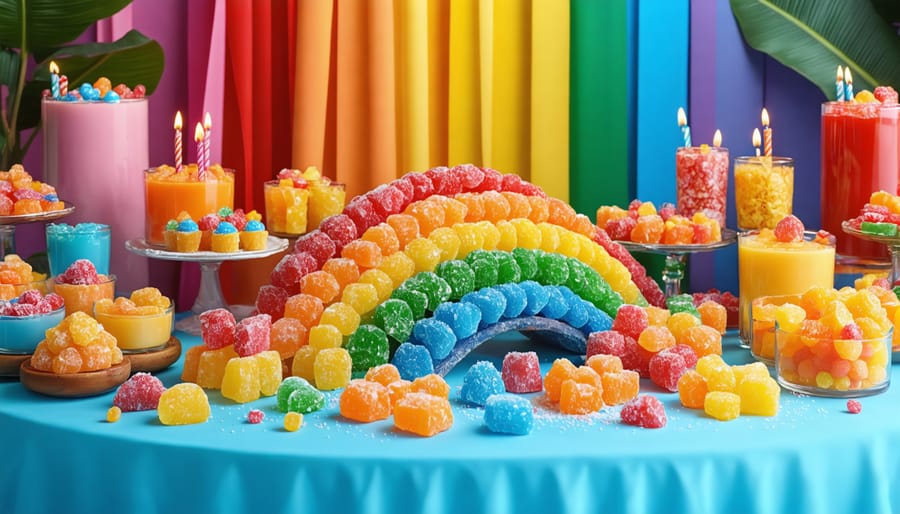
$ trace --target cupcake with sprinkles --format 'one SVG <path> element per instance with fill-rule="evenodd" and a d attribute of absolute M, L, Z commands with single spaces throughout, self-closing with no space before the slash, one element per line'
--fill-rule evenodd
<path fill-rule="evenodd" d="M 194 220 L 188 218 L 179 222 L 177 226 L 176 241 L 176 252 L 188 253 L 195 252 L 199 250 L 201 235 L 198 225 Z"/>
<path fill-rule="evenodd" d="M 231 222 L 225 221 L 221 221 L 213 232 L 211 238 L 211 248 L 213 252 L 226 253 L 237 252 L 239 248 L 239 233 L 236 227 Z"/>

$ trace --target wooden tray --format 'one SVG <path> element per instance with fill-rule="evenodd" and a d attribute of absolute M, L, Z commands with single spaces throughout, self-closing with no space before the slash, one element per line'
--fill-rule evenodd
<path fill-rule="evenodd" d="M 122 362 L 107 369 L 89 372 L 62 375 L 36 370 L 31 365 L 30 359 L 23 361 L 20 367 L 20 382 L 27 388 L 35 392 L 56 397 L 81 397 L 98 395 L 111 390 L 125 382 L 130 377 L 131 367 L 129 358 L 125 357 Z"/>
<path fill-rule="evenodd" d="M 182 346 L 178 337 L 172 336 L 166 344 L 166 345 L 158 349 L 150 351 L 130 353 L 125 353 L 131 364 L 131 373 L 146 372 L 151 373 L 163 370 L 167 368 L 177 361 L 182 352 Z"/>
<path fill-rule="evenodd" d="M 0 354 L 0 377 L 7 378 L 19 378 L 21 364 L 25 361 L 31 359 L 31 354 Z"/>

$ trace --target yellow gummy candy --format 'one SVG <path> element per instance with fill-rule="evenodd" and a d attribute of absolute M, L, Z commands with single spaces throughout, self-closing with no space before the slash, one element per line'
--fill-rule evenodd
<path fill-rule="evenodd" d="M 163 392 L 160 398 L 158 406 L 158 415 L 161 423 L 165 425 L 181 425 L 203 423 L 209 418 L 210 408 L 207 396 L 200 386 L 190 383 L 180 383 Z"/>
<path fill-rule="evenodd" d="M 315 358 L 314 367 L 315 384 L 317 388 L 324 391 L 337 389 L 345 386 L 350 382 L 352 367 L 352 360 L 349 353 L 344 348 L 329 348 L 320 351 Z"/>
<path fill-rule="evenodd" d="M 741 397 L 733 393 L 718 391 L 708 392 L 705 397 L 704 402 L 704 412 L 708 415 L 720 421 L 728 421 L 739 417 L 741 410 Z"/>
<path fill-rule="evenodd" d="M 108 409 L 106 417 L 107 422 L 112 423 L 119 421 L 122 413 L 121 409 L 117 406 L 113 406 Z"/>
<path fill-rule="evenodd" d="M 359 283 L 370 284 L 376 289 L 379 303 L 389 299 L 393 291 L 394 287 L 392 278 L 386 272 L 379 269 L 369 269 L 360 275 L 359 279 Z M 398 252 L 399 255 L 405 255 L 399 252 Z"/>
<path fill-rule="evenodd" d="M 318 351 L 330 348 L 337 348 L 341 346 L 343 342 L 343 337 L 340 330 L 332 324 L 320 324 L 309 329 L 309 334 L 308 345 Z"/>
<path fill-rule="evenodd" d="M 372 284 L 362 283 L 354 283 L 346 286 L 342 294 L 341 301 L 346 304 L 350 305 L 354 311 L 361 315 L 366 315 L 375 309 L 379 303 L 378 299 L 379 297 L 378 292 Z"/>
<path fill-rule="evenodd" d="M 284 429 L 289 432 L 294 432 L 298 430 L 302 425 L 303 421 L 303 415 L 297 412 L 288 412 L 284 418 Z"/>
<path fill-rule="evenodd" d="M 348 304 L 341 302 L 337 302 L 329 306 L 324 310 L 319 322 L 321 326 L 328 324 L 336 327 L 342 336 L 348 336 L 354 333 L 359 326 L 360 322 L 360 314 L 356 311 Z"/>
<path fill-rule="evenodd" d="M 315 385 L 314 363 L 319 350 L 310 345 L 304 345 L 297 350 L 293 358 L 292 364 L 291 375 L 302 378 Z"/>
<path fill-rule="evenodd" d="M 416 270 L 416 263 L 405 253 L 401 251 L 384 258 L 381 264 L 377 269 L 385 273 L 392 280 L 393 288 L 397 288 L 406 280 L 412 276 Z M 369 270 L 360 276 L 360 281 L 362 281 L 362 276 L 373 270 Z"/>
<path fill-rule="evenodd" d="M 740 398 L 740 414 L 746 414 L 764 416 L 775 416 L 778 412 L 780 396 L 780 388 L 776 381 L 772 378 L 767 373 L 765 377 L 759 376 L 749 376 L 744 378 L 738 387 L 738 394 Z"/>
<path fill-rule="evenodd" d="M 238 357 L 230 359 L 226 366 L 221 386 L 221 392 L 223 397 L 230 399 L 238 403 L 245 403 L 256 400 L 260 397 L 260 381 L 259 370 L 257 364 L 257 360 L 255 356 L 248 357 Z"/>
<path fill-rule="evenodd" d="M 281 383 L 283 378 L 281 357 L 278 351 L 271 350 L 258 353 L 256 357 L 259 374 L 259 390 L 262 395 L 269 396 L 276 394 L 278 388 Z"/>
<path fill-rule="evenodd" d="M 499 221 L 495 226 L 499 233 L 500 237 L 496 245 L 496 249 L 509 252 L 517 247 L 517 233 L 515 225 L 507 221 Z"/>
<path fill-rule="evenodd" d="M 411 258 L 415 265 L 415 272 L 430 271 L 434 271 L 435 267 L 439 264 L 442 253 L 441 249 L 431 240 L 427 238 L 421 237 L 408 243 L 403 252 Z"/>
<path fill-rule="evenodd" d="M 460 251 L 461 241 L 455 230 L 449 227 L 440 227 L 435 229 L 428 235 L 428 239 L 434 242 L 437 247 L 441 249 L 441 261 L 444 261 L 456 259 Z"/>
<path fill-rule="evenodd" d="M 220 389 L 225 372 L 226 366 L 230 359 L 237 357 L 237 354 L 231 345 L 220 349 L 204 351 L 200 356 L 196 377 L 196 384 L 203 388 L 212 389 Z"/>

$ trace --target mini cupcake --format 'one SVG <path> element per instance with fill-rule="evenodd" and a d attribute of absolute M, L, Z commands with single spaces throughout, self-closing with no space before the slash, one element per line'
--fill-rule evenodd
<path fill-rule="evenodd" d="M 245 226 L 244 231 L 240 232 L 240 244 L 242 249 L 248 251 L 261 250 L 265 249 L 268 235 L 264 225 L 261 221 L 252 218 Z"/>
<path fill-rule="evenodd" d="M 214 214 L 208 214 L 202 217 L 198 222 L 198 226 L 201 232 L 200 251 L 209 251 L 211 248 L 211 237 L 213 232 L 218 226 L 221 220 L 219 216 L 213 213 Z"/>
<path fill-rule="evenodd" d="M 221 221 L 211 236 L 211 247 L 214 252 L 226 253 L 237 252 L 239 248 L 239 236 L 237 228 L 231 223 L 226 221 Z"/>
<path fill-rule="evenodd" d="M 176 251 L 184 253 L 196 252 L 199 248 L 201 236 L 197 223 L 191 219 L 187 219 L 178 223 L 176 238 Z"/>
<path fill-rule="evenodd" d="M 173 220 L 169 220 L 165 226 L 164 237 L 164 241 L 166 249 L 170 251 L 177 251 L 176 244 L 178 224 L 177 220 L 171 219 Z"/>

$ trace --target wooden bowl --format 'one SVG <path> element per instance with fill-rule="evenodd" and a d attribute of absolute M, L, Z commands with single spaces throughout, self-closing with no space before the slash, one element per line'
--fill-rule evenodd
<path fill-rule="evenodd" d="M 0 377 L 19 378 L 21 364 L 31 358 L 31 354 L 0 354 Z"/>
<path fill-rule="evenodd" d="M 145 372 L 152 373 L 166 369 L 178 360 L 182 352 L 182 346 L 178 337 L 172 336 L 166 344 L 166 345 L 156 350 L 143 352 L 125 353 L 126 357 L 131 361 L 131 373 Z"/>
<path fill-rule="evenodd" d="M 98 395 L 111 390 L 125 382 L 130 377 L 131 367 L 129 358 L 125 357 L 122 362 L 107 369 L 95 371 L 61 375 L 37 370 L 31 366 L 30 358 L 20 365 L 20 381 L 27 388 L 35 392 L 56 397 L 81 397 Z"/>

